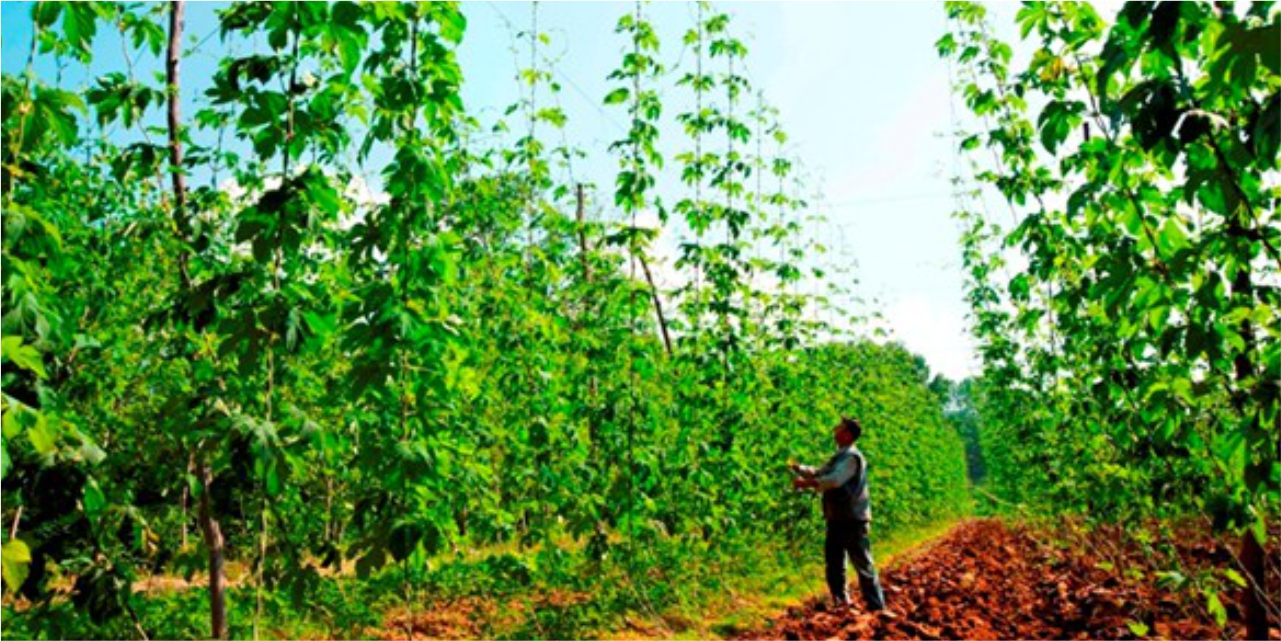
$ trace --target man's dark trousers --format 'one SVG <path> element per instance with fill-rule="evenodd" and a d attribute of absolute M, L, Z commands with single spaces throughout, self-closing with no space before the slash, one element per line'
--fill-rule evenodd
<path fill-rule="evenodd" d="M 847 553 L 855 568 L 864 602 L 869 610 L 879 610 L 884 608 L 884 598 L 870 550 L 869 522 L 860 520 L 828 520 L 827 524 L 825 550 L 827 583 L 832 596 L 838 603 L 847 601 L 845 558 Z"/>

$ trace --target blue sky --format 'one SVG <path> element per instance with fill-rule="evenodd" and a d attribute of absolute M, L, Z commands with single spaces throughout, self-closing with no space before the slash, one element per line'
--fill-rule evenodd
<path fill-rule="evenodd" d="M 954 151 L 945 137 L 951 117 L 947 70 L 932 46 L 944 32 L 945 15 L 940 3 L 888 3 L 735 2 L 717 4 L 735 14 L 735 25 L 749 46 L 748 70 L 752 81 L 779 110 L 797 157 L 804 163 L 814 187 L 822 186 L 822 197 L 814 200 L 829 223 L 809 230 L 833 250 L 825 258 L 854 270 L 836 278 L 857 278 L 853 293 L 863 301 L 861 311 L 880 311 L 890 335 L 926 357 L 932 369 L 957 379 L 977 371 L 965 318 L 957 224 L 951 219 L 949 174 Z M 609 87 L 604 80 L 624 43 L 611 31 L 618 16 L 632 5 L 624 3 L 540 3 L 538 23 L 565 52 L 560 71 L 578 87 L 566 86 L 562 99 L 571 116 L 570 136 L 588 149 L 599 149 L 621 131 L 595 108 Z M 462 51 L 464 63 L 480 66 L 494 53 L 487 43 L 505 41 L 504 19 L 520 29 L 529 25 L 530 9 L 527 3 L 484 3 L 470 6 L 469 39 Z M 680 54 L 679 37 L 691 22 L 691 5 L 674 3 L 650 5 L 652 19 L 665 44 L 665 57 L 674 62 Z M 474 87 L 470 104 L 502 104 L 513 96 L 510 83 Z M 673 113 L 681 109 L 681 97 L 675 94 L 666 106 Z M 510 55 L 503 61 L 510 76 Z M 591 105 L 577 87 L 596 101 Z"/>
<path fill-rule="evenodd" d="M 829 221 L 808 231 L 833 249 L 824 260 L 853 270 L 839 275 L 862 301 L 860 312 L 880 311 L 891 336 L 926 357 L 932 369 L 956 379 L 978 371 L 966 328 L 957 226 L 950 216 L 949 173 L 955 153 L 947 134 L 953 115 L 946 68 L 932 45 L 944 33 L 944 9 L 939 3 L 868 2 L 848 3 L 774 2 L 717 3 L 735 15 L 734 29 L 749 47 L 748 77 L 780 111 L 794 151 L 822 197 L 810 199 Z M 575 178 L 598 183 L 606 201 L 616 164 L 604 148 L 623 134 L 621 109 L 600 105 L 611 85 L 606 79 L 625 44 L 613 31 L 618 18 L 632 3 L 548 3 L 537 6 L 539 29 L 550 36 L 562 106 L 569 117 L 565 138 L 589 154 L 575 165 Z M 492 123 L 519 95 L 511 46 L 513 31 L 530 27 L 531 5 L 524 2 L 476 2 L 463 5 L 469 28 L 459 54 L 466 78 L 462 96 L 470 112 Z M 183 63 L 187 84 L 210 78 L 220 55 L 239 44 L 219 41 L 214 13 L 223 3 L 195 3 L 188 8 L 187 35 L 195 50 Z M 663 43 L 662 59 L 672 68 L 682 54 L 679 40 L 692 21 L 693 6 L 685 3 L 655 3 L 646 9 Z M 22 72 L 30 41 L 29 2 L 2 4 L 4 72 Z M 90 77 L 121 68 L 120 42 L 113 34 L 103 34 L 95 45 L 95 60 L 86 71 L 75 62 L 62 68 L 62 86 L 81 89 Z M 1012 41 L 1014 6 L 992 7 L 1001 35 Z M 666 116 L 681 112 L 687 102 L 677 89 L 664 92 Z M 666 126 L 664 151 L 670 156 L 683 144 L 680 129 Z M 41 58 L 35 68 L 48 81 L 58 76 L 53 60 Z M 194 113 L 197 87 L 186 85 L 184 113 Z M 674 186 L 675 162 L 670 161 L 659 190 Z M 667 234 L 659 256 L 670 258 L 677 230 Z M 138 70 L 159 69 L 155 61 L 138 60 Z M 669 268 L 659 272 L 668 285 L 675 277 Z"/>

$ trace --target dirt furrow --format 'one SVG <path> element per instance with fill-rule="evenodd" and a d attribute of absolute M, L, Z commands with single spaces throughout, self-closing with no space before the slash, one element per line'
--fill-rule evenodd
<path fill-rule="evenodd" d="M 1158 580 L 1149 556 L 1123 546 L 1111 546 L 1105 560 L 1087 538 L 1067 546 L 1046 543 L 1055 538 L 993 520 L 978 520 L 964 523 L 925 550 L 884 570 L 882 577 L 890 613 L 868 614 L 858 605 L 846 611 L 830 611 L 820 598 L 788 611 L 773 626 L 746 638 L 825 639 L 1002 639 L 1167 638 L 1240 638 L 1243 633 L 1238 607 L 1240 589 L 1225 586 L 1221 597 L 1228 619 L 1225 630 L 1219 629 L 1206 609 L 1204 596 L 1190 589 L 1177 590 Z M 1205 537 L 1176 544 L 1186 573 L 1205 576 L 1232 564 L 1231 550 Z M 1269 592 L 1274 600 L 1280 592 L 1275 571 L 1268 578 Z M 1269 638 L 1281 640 L 1281 631 L 1273 627 Z"/>

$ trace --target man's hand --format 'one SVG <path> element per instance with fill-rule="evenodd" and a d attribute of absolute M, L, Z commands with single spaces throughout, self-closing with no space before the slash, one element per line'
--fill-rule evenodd
<path fill-rule="evenodd" d="M 814 487 L 817 484 L 811 479 L 800 478 L 798 477 L 792 479 L 792 486 L 797 489 L 802 489 Z"/>
<path fill-rule="evenodd" d="M 792 461 L 787 464 L 788 469 L 797 477 L 802 478 L 812 478 L 814 475 L 814 470 L 804 465 Z"/>

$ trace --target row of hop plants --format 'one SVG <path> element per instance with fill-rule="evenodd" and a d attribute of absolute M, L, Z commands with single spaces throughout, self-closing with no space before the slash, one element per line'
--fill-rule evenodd
<path fill-rule="evenodd" d="M 530 60 L 518 75 L 522 96 L 492 137 L 459 99 L 465 76 L 456 56 L 468 22 L 458 5 L 432 3 L 236 3 L 218 11 L 217 31 L 188 48 L 184 6 L 38 2 L 31 6 L 32 50 L 24 73 L 4 76 L 3 402 L 4 590 L 26 631 L 148 636 L 134 584 L 147 574 L 202 572 L 209 583 L 210 637 L 261 636 L 264 612 L 283 593 L 302 606 L 349 560 L 359 577 L 396 575 L 410 604 L 434 558 L 463 547 L 513 544 L 529 550 L 567 542 L 596 568 L 655 562 L 663 545 L 709 559 L 756 540 L 793 546 L 818 540 L 812 503 L 786 490 L 782 462 L 827 448 L 826 426 L 852 408 L 866 415 L 886 529 L 928 522 L 965 511 L 963 452 L 907 352 L 854 342 L 841 329 L 814 320 L 826 298 L 805 294 L 808 211 L 778 117 L 744 75 L 746 47 L 732 35 L 730 16 L 702 2 L 685 40 L 694 68 L 665 73 L 660 38 L 639 3 L 617 22 L 626 48 L 604 103 L 627 114 L 626 135 L 608 148 L 620 164 L 611 199 L 573 179 L 573 162 L 588 153 L 565 144 L 567 121 L 536 5 L 513 46 Z M 659 230 L 639 223 L 648 212 L 680 240 L 679 285 L 665 288 L 653 278 Z M 680 146 L 681 192 L 670 212 L 658 197 L 655 178 L 664 161 L 660 140 Z M 111 62 L 113 69 L 72 89 L 35 72 L 46 57 L 59 69 Z M 695 105 L 676 131 L 663 131 L 662 104 L 669 92 L 687 92 Z M 212 79 L 183 75 L 193 48 L 222 46 Z M 227 604 L 226 563 L 243 563 L 246 597 Z M 55 585 L 99 628 L 76 628 Z M 92 60 L 103 38 L 120 41 L 122 59 Z M 381 184 L 377 197 L 355 186 Z"/>
<path fill-rule="evenodd" d="M 955 92 L 971 113 L 957 134 L 964 162 L 957 176 L 957 200 L 973 325 L 985 368 L 974 386 L 988 487 L 1004 505 L 1044 514 L 1081 513 L 1093 519 L 1137 526 L 1151 518 L 1191 520 L 1200 528 L 1240 536 L 1239 561 L 1198 583 L 1209 612 L 1224 626 L 1228 618 L 1221 591 L 1241 587 L 1247 639 L 1266 636 L 1266 620 L 1279 614 L 1264 593 L 1263 547 L 1281 502 L 1279 446 L 1281 351 L 1277 279 L 1281 263 L 1277 173 L 1281 122 L 1281 16 L 1272 4 L 1127 3 L 1110 23 L 1086 2 L 1027 4 L 1015 16 L 1021 35 L 1037 52 L 1017 64 L 1011 46 L 998 37 L 983 5 L 949 3 L 947 32 L 937 46 L 951 66 Z M 1171 576 L 1188 577 L 1187 568 L 1170 568 Z"/>

